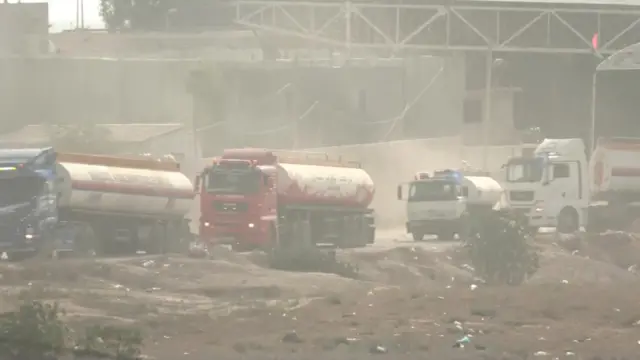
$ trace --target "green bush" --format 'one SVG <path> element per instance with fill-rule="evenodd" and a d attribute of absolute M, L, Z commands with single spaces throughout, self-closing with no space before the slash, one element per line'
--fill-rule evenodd
<path fill-rule="evenodd" d="M 507 212 L 491 211 L 485 211 L 473 216 L 473 225 L 468 247 L 472 264 L 477 275 L 489 284 L 504 285 L 519 285 L 536 272 L 539 266 L 537 253 L 531 245 L 532 239 L 522 224 L 511 218 Z"/>
<path fill-rule="evenodd" d="M 22 305 L 17 311 L 0 314 L 0 351 L 16 359 L 37 359 L 45 357 L 56 357 L 63 353 L 71 343 L 68 329 L 60 318 L 63 313 L 57 304 L 47 304 L 36 301 L 31 301 Z"/>
<path fill-rule="evenodd" d="M 138 359 L 141 354 L 141 347 L 143 340 L 141 333 L 134 329 L 128 329 L 112 326 L 105 326 L 98 325 L 87 328 L 85 335 L 78 343 L 74 353 L 81 355 L 92 355 L 98 357 L 108 358 L 122 360 L 131 360 Z"/>
<path fill-rule="evenodd" d="M 119 360 L 132 360 L 140 358 L 143 337 L 139 331 L 120 327 L 99 325 L 89 327 L 85 332 L 83 337 L 77 341 L 71 337 L 71 332 L 61 318 L 64 312 L 57 304 L 49 304 L 34 300 L 23 303 L 17 311 L 0 314 L 0 353 L 3 359 L 25 360 L 56 359 L 63 355 L 89 355 L 100 358 Z"/>

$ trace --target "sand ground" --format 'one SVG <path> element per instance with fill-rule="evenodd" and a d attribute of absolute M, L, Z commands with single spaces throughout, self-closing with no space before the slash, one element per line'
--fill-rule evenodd
<path fill-rule="evenodd" d="M 140 328 L 146 333 L 145 354 L 156 359 L 279 359 L 361 359 L 369 358 L 418 359 L 432 358 L 447 359 L 588 359 L 635 358 L 640 352 L 640 277 L 637 269 L 640 262 L 640 241 L 631 236 L 616 234 L 581 239 L 540 236 L 537 243 L 540 250 L 541 268 L 526 284 L 516 287 L 489 287 L 475 279 L 463 249 L 452 243 L 427 242 L 418 244 L 388 234 L 382 244 L 339 254 L 340 258 L 359 267 L 359 279 L 350 279 L 323 273 L 298 273 L 272 270 L 266 267 L 266 256 L 259 253 L 238 254 L 222 249 L 214 251 L 211 259 L 193 259 L 181 256 L 116 259 L 75 259 L 42 263 L 0 263 L 0 311 L 12 310 L 25 297 L 58 301 L 66 310 L 66 317 L 75 329 L 94 322 L 126 324 Z M 469 340 L 462 348 L 454 344 L 466 335 Z"/>

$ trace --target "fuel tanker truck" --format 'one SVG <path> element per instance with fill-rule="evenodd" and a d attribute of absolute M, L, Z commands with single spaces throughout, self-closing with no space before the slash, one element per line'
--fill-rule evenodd
<path fill-rule="evenodd" d="M 362 169 L 359 163 L 321 153 L 279 151 L 247 148 L 248 149 L 228 149 L 199 175 L 196 184 L 200 192 L 200 240 L 205 244 L 229 244 L 238 251 L 265 247 L 282 246 L 307 239 L 314 245 L 328 244 L 338 247 L 362 247 L 374 242 L 375 232 L 374 212 L 369 207 L 374 197 L 374 183 L 366 171 Z M 295 230 L 303 226 L 307 229 L 307 236 L 300 236 Z"/>
<path fill-rule="evenodd" d="M 531 156 L 518 157 L 510 159 L 505 166 L 506 174 L 503 185 L 507 191 L 510 203 L 515 210 L 520 212 L 531 228 L 554 227 L 561 233 L 572 233 L 583 227 L 588 231 L 621 230 L 632 230 L 636 231 L 640 217 L 640 138 L 614 138 L 599 138 L 590 159 L 588 159 L 583 140 L 578 138 L 558 139 L 546 139 L 539 144 Z"/>
<path fill-rule="evenodd" d="M 173 242 L 180 241 L 188 230 L 186 215 L 194 195 L 191 181 L 179 171 L 179 164 L 172 161 L 158 161 L 149 159 L 78 154 L 56 153 L 53 148 L 0 150 L 0 246 L 0 251 L 7 253 L 11 257 L 23 257 L 37 252 L 90 250 L 100 255 L 135 253 L 142 250 L 148 253 L 161 253 L 170 250 Z"/>
<path fill-rule="evenodd" d="M 406 200 L 407 215 L 406 230 L 417 241 L 423 240 L 426 235 L 436 235 L 439 240 L 452 239 L 457 235 L 463 240 L 467 238 L 476 213 L 480 211 L 490 211 L 499 206 L 506 207 L 506 199 L 501 185 L 494 179 L 482 173 L 476 173 L 480 176 L 466 176 L 465 172 L 447 169 L 433 172 L 431 175 L 427 172 L 418 172 L 413 181 L 398 186 L 397 193 L 398 200 Z M 406 184 L 409 193 L 404 197 L 403 190 Z"/>

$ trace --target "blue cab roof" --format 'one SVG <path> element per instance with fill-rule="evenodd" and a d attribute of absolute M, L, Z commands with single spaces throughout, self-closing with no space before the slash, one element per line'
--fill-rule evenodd
<path fill-rule="evenodd" d="M 46 148 L 35 148 L 13 149 L 0 149 L 0 161 L 5 160 L 22 160 L 26 162 L 46 152 L 51 151 L 51 146 Z"/>

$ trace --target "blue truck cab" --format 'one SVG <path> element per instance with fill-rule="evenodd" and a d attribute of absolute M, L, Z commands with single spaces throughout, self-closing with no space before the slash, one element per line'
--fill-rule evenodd
<path fill-rule="evenodd" d="M 56 153 L 52 147 L 33 149 L 0 149 L 0 253 L 6 253 L 10 258 L 21 257 L 38 252 L 43 246 L 58 222 L 57 199 Z"/>

